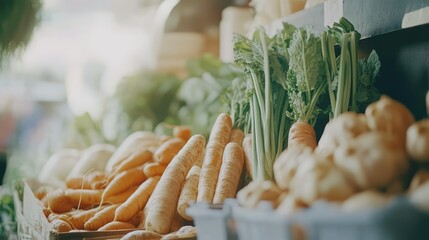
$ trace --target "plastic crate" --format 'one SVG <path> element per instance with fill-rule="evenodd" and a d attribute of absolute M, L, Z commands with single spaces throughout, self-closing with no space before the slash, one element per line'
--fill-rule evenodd
<path fill-rule="evenodd" d="M 270 204 L 262 203 L 255 209 L 248 209 L 235 206 L 233 210 L 233 216 L 237 226 L 238 238 L 245 240 L 267 239 L 274 240 L 296 240 L 300 239 L 313 240 L 409 240 L 429 240 L 429 213 L 416 207 L 404 198 L 395 198 L 389 205 L 384 208 L 353 213 L 344 212 L 333 204 L 322 202 L 318 202 L 309 209 L 300 212 L 290 217 L 286 217 L 277 213 L 272 209 Z"/>
<path fill-rule="evenodd" d="M 363 239 L 368 240 L 425 240 L 429 239 L 429 213 L 416 207 L 405 198 L 396 198 L 390 202 L 390 204 L 384 208 L 353 213 L 346 213 L 331 205 L 323 202 L 317 204 L 307 211 L 303 211 L 293 219 L 304 231 L 306 240 L 359 240 Z"/>
<path fill-rule="evenodd" d="M 254 240 L 259 240 L 263 239 L 270 240 L 286 240 L 293 239 L 291 229 L 293 222 L 292 218 L 287 218 L 275 212 L 272 208 L 271 204 L 267 202 L 262 202 L 254 209 L 244 208 L 237 205 L 233 207 L 233 216 L 237 229 L 239 239 Z"/>
<path fill-rule="evenodd" d="M 187 209 L 187 214 L 193 217 L 194 223 L 196 227 L 197 231 L 197 240 L 234 240 L 238 239 L 232 217 L 232 207 L 236 204 L 235 200 L 231 199 L 227 199 L 223 205 L 216 205 L 204 203 L 197 203 L 193 205 Z"/>

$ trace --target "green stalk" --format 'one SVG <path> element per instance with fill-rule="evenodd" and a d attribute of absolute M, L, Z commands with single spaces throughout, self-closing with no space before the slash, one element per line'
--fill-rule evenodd
<path fill-rule="evenodd" d="M 345 81 L 344 90 L 344 95 L 342 101 L 342 113 L 348 111 L 348 107 L 350 102 L 351 84 L 352 84 L 351 74 L 350 55 L 350 54 L 347 50 L 346 58 L 344 59 L 346 68 L 345 78 L 344 83 Z"/>
<path fill-rule="evenodd" d="M 257 146 L 254 144 L 256 136 L 255 137 L 256 131 L 256 127 L 255 108 L 254 100 L 253 96 L 249 101 L 250 107 L 251 124 L 252 140 L 252 171 L 253 179 L 256 180 L 258 179 L 258 171 L 257 171 L 259 168 L 257 158 L 258 160 L 258 155 Z"/>
<path fill-rule="evenodd" d="M 277 145 L 276 159 L 278 157 L 280 153 L 284 150 L 284 143 L 285 137 L 284 139 L 285 128 L 287 117 L 284 110 L 286 105 L 287 97 L 285 93 L 285 92 L 282 93 L 281 107 L 282 105 L 280 112 L 280 122 L 279 126 L 277 130 L 278 134 Z"/>
<path fill-rule="evenodd" d="M 257 99 L 258 105 L 262 114 L 265 115 L 265 108 L 264 104 L 261 104 L 265 101 L 263 101 L 264 97 L 263 98 L 262 90 L 261 90 L 259 82 L 257 81 L 257 77 L 253 69 L 250 69 L 251 77 L 251 79 L 253 83 L 253 88 L 254 88 Z"/>
<path fill-rule="evenodd" d="M 270 73 L 269 59 L 267 45 L 265 37 L 266 36 L 264 31 L 259 31 L 260 35 L 259 35 L 261 42 L 263 53 L 264 69 L 265 91 L 265 122 L 264 132 L 265 132 L 264 136 L 265 154 L 266 164 L 272 161 L 272 154 L 274 151 L 274 133 L 273 128 L 274 122 L 273 124 L 272 109 L 272 93 Z M 267 166 L 266 170 L 269 170 L 269 166 Z"/>
<path fill-rule="evenodd" d="M 324 62 L 327 79 L 328 91 L 331 105 L 332 113 L 335 107 L 335 96 L 334 92 L 332 88 L 332 77 L 331 73 L 330 68 L 332 69 L 332 67 L 333 66 L 329 66 L 329 52 L 328 41 L 327 39 L 328 37 L 326 32 L 322 32 L 321 40 L 322 46 L 322 54 Z"/>
<path fill-rule="evenodd" d="M 342 38 L 341 47 L 341 53 L 340 58 L 341 56 L 340 64 L 339 75 L 337 91 L 337 100 L 335 109 L 334 114 L 334 118 L 338 117 L 342 112 L 343 107 L 340 105 L 343 103 L 344 95 L 344 90 L 346 78 L 346 57 L 348 53 L 348 46 L 347 48 L 348 42 L 348 35 L 350 34 L 344 33 Z"/>
<path fill-rule="evenodd" d="M 337 73 L 337 65 L 336 61 L 335 52 L 334 45 L 335 47 L 334 38 L 332 35 L 329 35 L 327 40 L 328 40 L 329 55 L 330 59 L 331 67 L 331 73 L 333 78 Z"/>
<path fill-rule="evenodd" d="M 255 128 L 254 137 L 252 134 L 252 147 L 255 147 L 257 152 L 257 156 L 256 156 L 258 164 L 257 163 L 258 169 L 258 176 L 257 180 L 259 181 L 263 181 L 267 179 L 264 169 L 265 164 L 264 163 L 265 160 L 264 155 L 265 152 L 263 138 L 263 130 L 261 126 L 263 125 L 261 117 L 262 116 L 260 110 L 257 105 L 256 102 L 256 97 L 257 96 L 253 95 L 254 112 L 255 122 Z"/>
<path fill-rule="evenodd" d="M 351 93 L 352 100 L 352 107 L 353 111 L 357 111 L 356 95 L 357 89 L 357 70 L 358 72 L 357 65 L 358 58 L 357 53 L 357 48 L 358 42 L 357 44 L 358 38 L 357 40 L 356 32 L 352 32 L 351 35 L 350 41 L 351 61 L 351 65 L 352 85 L 352 95 Z"/>

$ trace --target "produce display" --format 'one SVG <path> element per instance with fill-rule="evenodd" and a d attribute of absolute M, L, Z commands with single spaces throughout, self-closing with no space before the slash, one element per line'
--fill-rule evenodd
<path fill-rule="evenodd" d="M 298 211 L 306 209 L 316 202 L 322 200 L 334 203 L 345 212 L 355 212 L 384 207 L 396 196 L 404 195 L 408 197 L 410 201 L 422 209 L 429 210 L 428 205 L 429 200 L 427 162 L 429 158 L 427 151 L 429 146 L 425 140 L 429 135 L 427 131 L 428 118 L 416 122 L 411 112 L 402 104 L 386 96 L 382 96 L 380 100 L 369 105 L 364 114 L 348 112 L 340 115 L 328 123 L 317 147 L 313 149 L 305 145 L 290 145 L 277 159 L 274 166 L 275 182 L 267 181 L 262 183 L 252 182 L 237 194 L 237 200 L 242 207 L 255 208 L 261 201 L 269 201 L 279 214 L 290 217 Z M 320 144 L 327 141 L 332 145 Z"/>
<path fill-rule="evenodd" d="M 100 231 L 126 229 L 144 229 L 128 235 L 122 239 L 133 239 L 133 237 L 149 235 L 156 239 L 168 239 L 179 236 L 195 236 L 196 232 L 190 224 L 192 219 L 185 211 L 195 201 L 223 203 L 225 199 L 235 197 L 241 178 L 241 172 L 244 166 L 244 154 L 242 148 L 244 134 L 241 130 L 232 128 L 232 119 L 228 114 L 222 113 L 217 117 L 208 140 L 198 134 L 193 135 L 189 128 L 184 126 L 175 126 L 172 136 L 159 136 L 150 132 L 136 132 L 130 135 L 116 149 L 112 147 L 107 159 L 98 151 L 90 160 L 82 154 L 75 164 L 75 167 L 87 165 L 96 159 L 98 164 L 85 171 L 73 171 L 61 182 L 58 178 L 55 186 L 43 186 L 35 191 L 35 195 L 44 207 L 44 214 L 56 232 L 88 231 Z M 103 146 L 105 152 L 107 145 L 97 145 L 89 149 L 91 153 Z"/>
<path fill-rule="evenodd" d="M 258 28 L 250 38 L 238 35 L 233 40 L 236 65 L 222 63 L 206 56 L 201 61 L 190 61 L 191 77 L 183 83 L 173 76 L 149 75 L 146 80 L 128 78 L 118 90 L 119 101 L 134 126 L 141 124 L 150 131 L 134 131 L 116 146 L 106 143 L 94 145 L 84 150 L 67 149 L 53 155 L 47 162 L 38 177 L 43 186 L 34 191 L 53 230 L 60 233 L 123 230 L 131 230 L 121 239 L 165 239 L 196 238 L 197 231 L 187 210 L 195 203 L 205 203 L 211 206 L 220 206 L 228 199 L 235 198 L 240 208 L 251 210 L 269 202 L 279 215 L 289 217 L 322 201 L 331 203 L 347 213 L 384 208 L 395 196 L 404 196 L 419 208 L 429 211 L 429 119 L 417 120 L 406 106 L 386 95 L 380 96 L 375 84 L 381 65 L 375 50 L 362 57 L 358 50 L 360 35 L 349 21 L 343 18 L 317 36 L 309 27 L 296 27 L 284 22 L 282 30 L 270 37 L 263 28 Z M 163 127 L 172 128 L 171 135 L 158 130 Z M 318 137 L 318 126 L 323 133 Z M 134 91 L 127 91 L 131 85 Z M 143 99 L 135 104 L 137 98 Z"/>

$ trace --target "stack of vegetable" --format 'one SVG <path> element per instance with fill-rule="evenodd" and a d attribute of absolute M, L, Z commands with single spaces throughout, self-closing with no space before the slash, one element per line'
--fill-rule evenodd
<path fill-rule="evenodd" d="M 279 213 L 289 216 L 300 210 L 307 208 L 316 201 L 323 200 L 336 203 L 345 211 L 351 212 L 386 206 L 393 197 L 399 195 L 405 195 L 409 197 L 410 201 L 429 211 L 429 173 L 427 169 L 427 163 L 429 159 L 429 118 L 416 122 L 410 111 L 402 104 L 386 96 L 382 96 L 380 100 L 369 105 L 366 109 L 365 114 L 359 114 L 351 112 L 344 113 L 329 122 L 325 129 L 318 146 L 315 150 L 305 145 L 291 145 L 277 159 L 274 166 L 275 182 L 252 183 L 238 193 L 237 197 L 242 206 L 255 208 L 260 201 L 270 201 Z"/>
<path fill-rule="evenodd" d="M 327 118 L 328 112 L 331 118 L 348 111 L 356 111 L 363 110 L 366 105 L 378 98 L 378 92 L 373 86 L 380 67 L 377 54 L 372 52 L 367 59 L 358 60 L 357 47 L 359 35 L 354 29 L 353 25 L 343 18 L 334 27 L 327 30 L 320 36 L 313 35 L 310 28 L 297 28 L 285 23 L 282 30 L 272 37 L 267 36 L 263 28 L 257 29 L 251 39 L 241 36 L 236 36 L 234 49 L 236 63 L 244 68 L 247 78 L 247 84 L 237 84 L 232 86 L 232 92 L 236 93 L 246 91 L 240 98 L 232 98 L 231 105 L 231 112 L 239 111 L 241 116 L 249 116 L 248 120 L 237 119 L 240 127 L 252 133 L 252 174 L 255 181 L 260 182 L 274 179 L 273 168 L 274 162 L 282 151 L 289 145 L 305 145 L 313 149 L 317 146 L 314 127 L 318 119 Z M 339 55 L 335 51 L 335 46 L 340 49 Z M 328 99 L 331 104 L 326 103 Z"/>
<path fill-rule="evenodd" d="M 149 132 L 136 132 L 127 137 L 117 149 L 110 156 L 101 169 L 94 165 L 92 169 L 85 168 L 80 171 L 74 171 L 66 178 L 65 185 L 61 187 L 44 186 L 36 191 L 36 197 L 43 203 L 45 216 L 57 232 L 67 232 L 80 230 L 97 231 L 120 229 L 145 229 L 131 235 L 142 234 L 151 234 L 160 238 L 162 234 L 180 231 L 174 234 L 196 234 L 190 226 L 181 227 L 193 219 L 186 214 L 186 210 L 191 203 L 198 201 L 213 203 L 223 203 L 224 199 L 235 197 L 244 163 L 244 157 L 242 146 L 244 134 L 241 130 L 233 129 L 232 120 L 228 114 L 223 113 L 218 116 L 213 127 L 207 143 L 202 135 L 193 135 L 188 127 L 180 126 L 174 127 L 173 136 L 159 136 Z M 92 160 L 99 162 L 100 157 L 92 155 Z"/>

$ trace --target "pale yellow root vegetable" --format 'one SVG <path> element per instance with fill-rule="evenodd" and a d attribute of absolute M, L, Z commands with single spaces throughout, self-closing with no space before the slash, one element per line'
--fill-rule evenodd
<path fill-rule="evenodd" d="M 133 218 L 128 221 L 127 222 L 132 224 L 137 227 L 138 226 L 139 226 L 141 222 L 143 217 L 144 217 L 144 213 L 143 211 L 139 211 Z"/>
<path fill-rule="evenodd" d="M 60 219 L 56 219 L 51 222 L 52 229 L 57 232 L 69 232 L 73 229 L 71 225 L 65 221 Z"/>
<path fill-rule="evenodd" d="M 123 240 L 158 240 L 162 238 L 162 235 L 159 234 L 155 232 L 146 230 L 135 230 L 125 235 L 120 239 Z"/>
<path fill-rule="evenodd" d="M 289 130 L 288 139 L 288 145 L 289 147 L 297 144 L 302 145 L 304 145 L 313 148 L 311 149 L 315 149 L 317 145 L 316 138 L 316 134 L 313 126 L 306 122 L 300 121 L 293 123 Z"/>
<path fill-rule="evenodd" d="M 242 147 L 244 154 L 245 166 L 247 175 L 251 177 L 252 179 L 252 160 L 253 162 L 252 155 L 252 135 L 250 134 L 248 134 L 244 137 Z"/>
<path fill-rule="evenodd" d="M 172 239 L 170 240 L 177 239 L 182 239 L 195 238 L 197 234 L 196 229 L 195 227 L 191 226 L 183 226 L 177 231 L 166 235 L 161 239 L 163 240 Z"/>
<path fill-rule="evenodd" d="M 224 151 L 222 164 L 218 179 L 218 181 L 216 185 L 216 189 L 213 201 L 214 204 L 219 204 L 223 203 L 226 198 L 234 198 L 236 194 L 240 178 L 244 163 L 243 151 L 240 145 L 234 142 L 229 142 Z"/>
<path fill-rule="evenodd" d="M 172 221 L 174 217 L 181 188 L 185 180 L 187 174 L 198 157 L 204 149 L 205 141 L 204 137 L 201 135 L 193 135 L 185 145 L 173 159 L 165 171 L 160 180 L 152 195 L 146 217 L 145 224 L 145 229 L 163 234 L 167 234 Z"/>
<path fill-rule="evenodd" d="M 192 135 L 191 129 L 189 127 L 185 126 L 177 126 L 173 128 L 173 135 L 174 137 L 183 139 L 185 142 L 189 140 Z"/>
<path fill-rule="evenodd" d="M 148 163 L 144 168 L 144 172 L 147 177 L 150 177 L 161 176 L 164 172 L 167 167 L 167 165 L 165 165 L 158 163 Z"/>
<path fill-rule="evenodd" d="M 113 221 L 109 223 L 98 229 L 98 231 L 119 230 L 123 230 L 134 229 L 136 228 L 133 224 L 126 222 Z"/>
<path fill-rule="evenodd" d="M 154 154 L 154 161 L 164 165 L 168 165 L 176 154 L 177 154 L 184 145 L 186 141 L 180 138 L 173 138 L 171 139 L 170 139 L 164 143 L 156 150 Z"/>
<path fill-rule="evenodd" d="M 386 207 L 391 199 L 391 197 L 383 193 L 372 190 L 368 190 L 354 195 L 349 198 L 341 205 L 341 209 L 346 212 L 359 212 L 377 209 L 378 208 Z"/>
<path fill-rule="evenodd" d="M 100 206 L 102 207 L 98 207 L 88 210 L 79 212 L 73 215 L 67 219 L 67 222 L 75 229 L 83 230 L 85 222 L 91 218 L 97 213 L 105 208 L 107 206 Z"/>
<path fill-rule="evenodd" d="M 175 215 L 174 219 L 173 219 L 170 227 L 169 232 L 174 232 L 178 230 L 183 226 L 184 222 L 182 218 L 178 215 Z"/>
<path fill-rule="evenodd" d="M 156 176 L 150 178 L 140 185 L 136 191 L 122 204 L 117 208 L 115 212 L 115 216 L 114 220 L 119 221 L 126 222 L 133 218 L 138 212 L 144 208 L 148 200 L 159 181 L 160 177 Z"/>
<path fill-rule="evenodd" d="M 133 154 L 130 155 L 130 156 L 115 167 L 113 172 L 109 177 L 109 181 L 113 179 L 114 177 L 120 173 L 125 171 L 142 165 L 152 160 L 153 156 L 152 152 L 146 149 L 145 149 L 134 152 Z"/>
<path fill-rule="evenodd" d="M 203 163 L 201 170 L 199 183 L 198 190 L 198 194 L 197 201 L 202 202 L 212 203 L 215 192 L 216 185 L 218 178 L 219 172 L 221 167 L 223 154 L 225 147 L 229 140 L 230 133 L 232 128 L 232 120 L 228 114 L 222 113 L 217 118 L 213 126 L 206 148 Z"/>
<path fill-rule="evenodd" d="M 429 170 L 421 169 L 420 169 L 413 177 L 409 187 L 408 192 L 412 192 L 420 186 L 426 182 L 429 181 Z"/>
<path fill-rule="evenodd" d="M 407 154 L 414 160 L 422 162 L 429 162 L 429 117 L 428 119 L 424 119 L 412 124 L 407 130 L 406 134 L 406 144 Z"/>
<path fill-rule="evenodd" d="M 128 189 L 129 187 L 140 184 L 145 181 L 147 177 L 144 173 L 144 167 L 140 166 L 122 172 L 115 177 L 107 186 L 102 195 L 102 200 L 107 199 L 107 198 L 116 194 L 124 191 Z"/>
<path fill-rule="evenodd" d="M 127 190 L 117 194 L 109 197 L 103 201 L 104 203 L 115 204 L 121 204 L 124 202 L 135 192 L 139 185 L 134 185 L 136 186 L 133 186 L 128 189 Z"/>
<path fill-rule="evenodd" d="M 240 145 L 240 147 L 243 143 L 244 137 L 245 137 L 243 131 L 239 129 L 232 129 L 231 132 L 229 142 L 234 142 Z"/>
<path fill-rule="evenodd" d="M 159 137 L 154 134 L 155 133 L 150 132 L 146 132 L 138 131 L 140 132 L 135 132 L 128 136 L 121 144 L 112 156 L 108 161 L 106 165 L 106 172 L 111 173 L 114 167 L 119 165 L 123 161 L 126 159 L 136 151 L 136 149 L 148 149 L 152 151 L 152 149 L 159 147 Z"/>
<path fill-rule="evenodd" d="M 45 216 L 46 217 L 47 217 L 52 213 L 51 209 L 47 208 L 48 207 L 43 207 L 42 209 L 43 213 Z"/>
<path fill-rule="evenodd" d="M 93 231 L 98 229 L 108 223 L 114 220 L 114 217 L 115 211 L 119 205 L 120 204 L 116 204 L 114 205 L 110 205 L 98 212 L 90 218 L 84 223 L 84 229 Z"/>
<path fill-rule="evenodd" d="M 195 202 L 197 198 L 198 185 L 201 168 L 197 166 L 193 166 L 187 175 L 185 182 L 182 188 L 178 202 L 177 211 L 180 216 L 186 220 L 193 220 L 191 219 L 193 218 L 186 214 L 186 210 L 190 205 L 190 204 Z"/>

